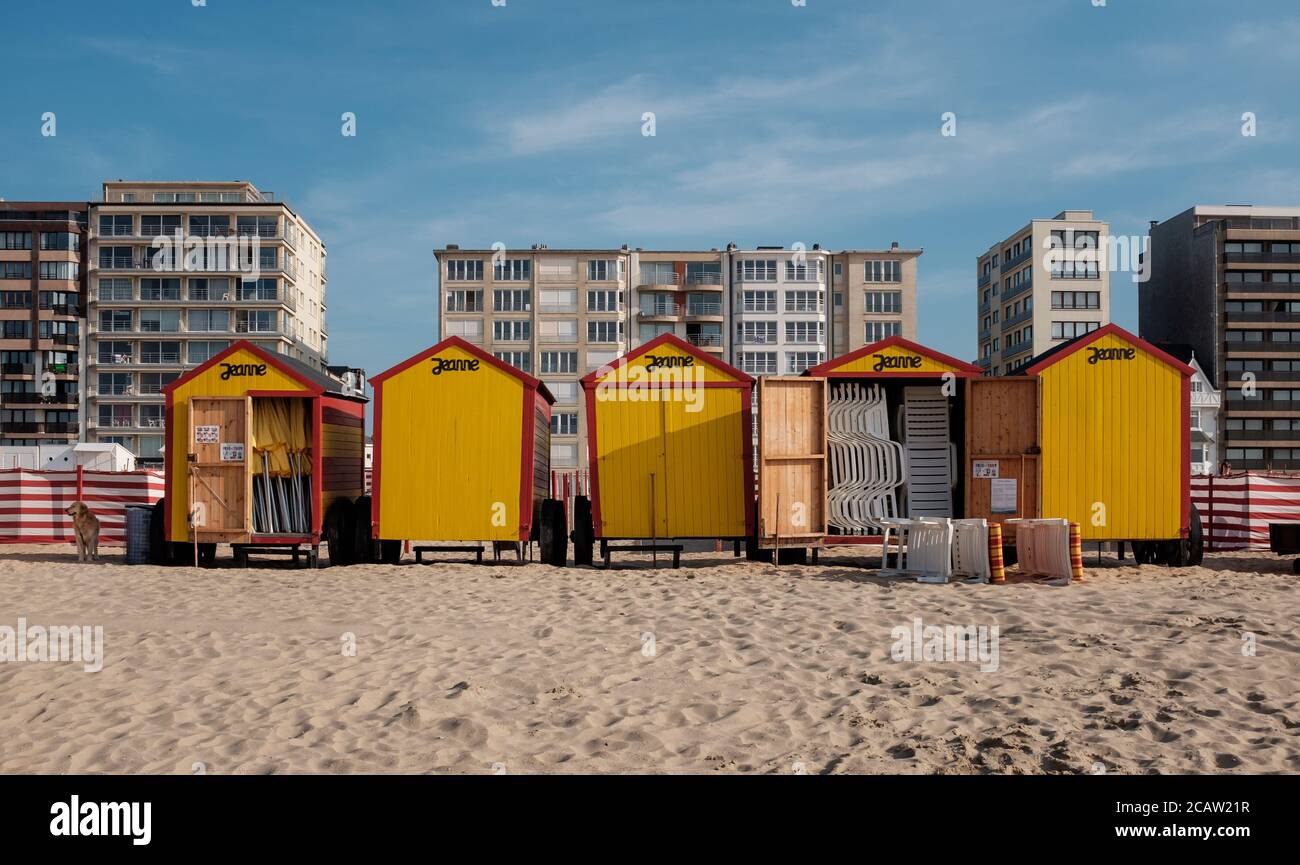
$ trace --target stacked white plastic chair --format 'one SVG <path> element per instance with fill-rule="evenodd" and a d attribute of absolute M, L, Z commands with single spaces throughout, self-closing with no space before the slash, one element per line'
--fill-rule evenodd
<path fill-rule="evenodd" d="M 954 523 L 947 519 L 929 519 L 891 518 L 883 520 L 883 550 L 881 575 L 914 577 L 918 582 L 947 583 L 953 575 Z M 897 541 L 896 566 L 889 566 L 889 552 L 891 536 Z"/>
<path fill-rule="evenodd" d="M 1070 558 L 1070 536 L 1069 521 L 1064 519 L 1013 519 L 1004 522 L 1015 527 L 1015 543 L 1020 570 L 1027 575 L 1048 577 L 1069 584 L 1072 573 Z"/>
<path fill-rule="evenodd" d="M 986 583 L 991 581 L 991 564 L 989 558 L 989 534 L 987 521 L 983 518 L 953 519 L 954 535 L 952 554 L 952 572 L 954 577 L 961 577 L 971 581 Z"/>
<path fill-rule="evenodd" d="M 856 384 L 844 384 L 832 389 L 827 411 L 827 432 L 831 474 L 827 503 L 829 523 L 847 534 L 868 534 L 882 530 L 882 520 L 897 517 L 899 513 L 897 490 L 906 480 L 903 447 L 890 439 L 887 405 L 883 390 L 878 386 L 867 387 Z"/>
<path fill-rule="evenodd" d="M 907 490 L 907 516 L 912 517 L 952 517 L 955 455 L 950 433 L 950 403 L 940 387 L 905 387 L 901 410 L 903 437 L 906 456 Z"/>

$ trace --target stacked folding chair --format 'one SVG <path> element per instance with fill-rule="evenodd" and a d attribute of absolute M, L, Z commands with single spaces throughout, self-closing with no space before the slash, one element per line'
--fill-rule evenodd
<path fill-rule="evenodd" d="M 1070 525 L 1067 519 L 1012 519 L 1004 522 L 1015 528 L 1016 547 L 1020 570 L 1027 575 L 1051 578 L 1055 582 L 1067 584 L 1071 581 L 1072 571 L 1070 556 Z"/>
<path fill-rule="evenodd" d="M 904 391 L 903 420 L 902 426 L 906 457 L 907 493 L 907 516 L 912 517 L 953 517 L 952 491 L 954 476 L 955 455 L 950 433 L 949 402 L 939 387 L 905 387 Z"/>
<path fill-rule="evenodd" d="M 879 386 L 866 387 L 856 384 L 844 384 L 833 389 L 827 408 L 827 432 L 831 475 L 827 503 L 830 524 L 847 534 L 868 534 L 879 532 L 883 526 L 882 520 L 899 516 L 897 489 L 906 481 L 903 447 L 889 438 L 888 412 L 884 392 Z"/>

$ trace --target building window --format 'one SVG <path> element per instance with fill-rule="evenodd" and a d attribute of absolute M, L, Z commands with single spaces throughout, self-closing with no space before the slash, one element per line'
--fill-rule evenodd
<path fill-rule="evenodd" d="M 747 322 L 738 322 L 736 326 L 737 341 L 746 344 L 777 344 L 777 323 L 773 321 L 766 322 L 760 321 L 756 322 L 751 321 Z"/>
<path fill-rule="evenodd" d="M 17 280 L 18 279 L 31 281 L 31 262 L 0 261 L 0 279 L 4 279 Z"/>
<path fill-rule="evenodd" d="M 493 281 L 529 281 L 531 277 L 531 261 L 527 259 L 503 259 L 494 263 L 493 270 Z"/>
<path fill-rule="evenodd" d="M 750 312 L 773 313 L 777 311 L 777 291 L 755 291 L 747 290 L 742 293 L 742 308 L 744 312 Z"/>
<path fill-rule="evenodd" d="M 31 246 L 31 234 L 28 232 L 0 232 L 0 250 L 30 250 Z"/>
<path fill-rule="evenodd" d="M 445 322 L 445 333 L 449 336 L 456 336 L 471 341 L 481 341 L 483 334 L 483 321 L 479 319 L 452 319 Z"/>
<path fill-rule="evenodd" d="M 819 352 L 792 352 L 787 354 L 787 374 L 801 374 L 811 367 L 818 365 L 824 361 L 824 354 Z"/>
<path fill-rule="evenodd" d="M 229 287 L 230 282 L 228 278 L 203 278 L 188 280 L 188 296 L 190 300 L 224 301 L 228 299 Z"/>
<path fill-rule="evenodd" d="M 777 281 L 777 263 L 776 259 L 764 260 L 745 259 L 737 262 L 737 277 L 743 281 Z"/>
<path fill-rule="evenodd" d="M 483 311 L 482 296 L 482 290 L 449 290 L 447 294 L 447 312 L 479 312 Z"/>
<path fill-rule="evenodd" d="M 493 337 L 495 341 L 519 341 L 526 342 L 531 339 L 531 322 L 525 321 L 504 320 L 506 321 L 493 321 Z"/>
<path fill-rule="evenodd" d="M 740 352 L 739 357 L 739 365 L 741 370 L 752 375 L 773 375 L 777 373 L 777 352 Z"/>
<path fill-rule="evenodd" d="M 493 291 L 494 311 L 501 312 L 523 312 L 531 310 L 531 290 L 525 289 L 502 290 L 498 289 Z"/>
<path fill-rule="evenodd" d="M 1052 309 L 1100 309 L 1100 292 L 1090 291 L 1051 291 Z"/>
<path fill-rule="evenodd" d="M 551 431 L 552 435 L 577 435 L 578 430 L 577 413 L 569 412 L 559 412 L 553 414 L 551 420 Z"/>
<path fill-rule="evenodd" d="M 1055 340 L 1064 339 L 1071 339 L 1099 329 L 1101 323 L 1095 322 L 1067 321 L 1054 321 L 1050 324 L 1052 329 L 1051 338 Z"/>
<path fill-rule="evenodd" d="M 895 321 L 866 321 L 865 326 L 865 343 L 869 345 L 887 338 L 901 335 L 901 322 Z"/>
<path fill-rule="evenodd" d="M 547 381 L 546 385 L 556 400 L 557 404 L 572 404 L 578 402 L 578 386 L 577 382 L 569 381 Z"/>
<path fill-rule="evenodd" d="M 578 372 L 578 357 L 577 352 L 542 352 L 540 356 L 542 374 L 570 374 Z"/>
<path fill-rule="evenodd" d="M 589 321 L 587 339 L 589 343 L 616 343 L 621 341 L 623 337 L 622 323 L 617 321 Z"/>
<path fill-rule="evenodd" d="M 531 372 L 531 355 L 529 352 L 517 351 L 506 351 L 502 352 L 494 352 L 494 356 L 498 359 L 522 371 L 527 372 Z"/>
<path fill-rule="evenodd" d="M 140 300 L 145 301 L 179 301 L 181 296 L 180 285 L 180 280 L 176 278 L 161 279 L 157 278 L 141 278 L 140 283 Z"/>
<path fill-rule="evenodd" d="M 622 310 L 623 294 L 621 290 L 587 290 L 587 312 L 618 312 Z"/>
<path fill-rule="evenodd" d="M 483 281 L 483 261 L 476 259 L 452 259 L 447 261 L 447 281 Z"/>
<path fill-rule="evenodd" d="M 788 259 L 785 263 L 785 281 L 821 281 L 824 273 L 824 263 L 820 260 L 798 264 Z"/>
<path fill-rule="evenodd" d="M 824 324 L 820 322 L 796 322 L 785 322 L 785 339 L 787 343 L 812 344 L 819 344 L 824 342 Z"/>
<path fill-rule="evenodd" d="M 230 332 L 230 310 L 202 309 L 188 311 L 188 329 L 192 332 Z"/>
<path fill-rule="evenodd" d="M 864 312 L 871 313 L 901 314 L 901 291 L 867 291 L 865 295 L 865 301 Z"/>
<path fill-rule="evenodd" d="M 821 312 L 824 306 L 824 292 L 818 291 L 789 291 L 785 292 L 785 312 Z"/>
<path fill-rule="evenodd" d="M 80 234 L 65 232 L 42 232 L 40 236 L 40 249 L 46 250 L 80 251 Z"/>
<path fill-rule="evenodd" d="M 884 260 L 882 261 L 866 261 L 864 265 L 866 282 L 901 282 L 901 261 L 895 260 Z"/>
<path fill-rule="evenodd" d="M 577 312 L 577 289 L 541 289 L 539 293 L 539 312 L 544 313 L 554 313 Z"/>
<path fill-rule="evenodd" d="M 603 281 L 614 281 L 622 278 L 622 261 L 618 259 L 593 259 L 588 261 L 588 282 Z"/>

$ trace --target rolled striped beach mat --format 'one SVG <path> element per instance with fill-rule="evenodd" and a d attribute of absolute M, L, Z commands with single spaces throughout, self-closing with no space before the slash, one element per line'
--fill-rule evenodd
<path fill-rule="evenodd" d="M 1083 561 L 1080 524 L 1072 521 L 1069 525 L 1069 541 L 1071 576 L 1072 581 L 1083 582 Z"/>
<path fill-rule="evenodd" d="M 988 537 L 990 572 L 990 582 L 996 584 L 1001 584 L 1005 582 L 1005 571 L 1002 542 L 1002 526 L 996 523 L 989 526 Z"/>

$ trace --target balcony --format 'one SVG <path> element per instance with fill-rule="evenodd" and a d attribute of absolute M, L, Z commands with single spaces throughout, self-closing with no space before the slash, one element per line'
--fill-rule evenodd
<path fill-rule="evenodd" d="M 722 306 L 721 302 L 688 302 L 686 316 L 695 318 L 722 317 Z"/>
<path fill-rule="evenodd" d="M 1032 348 L 1032 340 L 1022 340 L 1020 342 L 1004 346 L 1002 353 L 1003 360 L 1006 360 L 1031 350 Z"/>
<path fill-rule="evenodd" d="M 985 342 L 989 340 L 991 336 L 991 329 L 986 328 L 979 330 L 978 335 L 978 342 Z"/>
<path fill-rule="evenodd" d="M 37 434 L 40 430 L 40 425 L 34 422 L 6 422 L 0 425 L 0 430 L 5 434 Z"/>
<path fill-rule="evenodd" d="M 35 371 L 35 364 L 17 363 L 3 363 L 0 367 L 0 374 L 9 375 L 34 375 Z"/>
<path fill-rule="evenodd" d="M 990 358 L 986 357 L 981 357 L 975 362 L 977 366 L 986 370 L 990 367 L 991 363 Z"/>
<path fill-rule="evenodd" d="M 709 348 L 716 348 L 720 349 L 722 346 L 722 336 L 719 334 L 688 334 L 686 338 L 689 343 L 698 347 Z"/>
<path fill-rule="evenodd" d="M 978 276 L 977 287 L 982 288 L 991 282 L 991 272 L 986 272 Z"/>
<path fill-rule="evenodd" d="M 655 303 L 641 307 L 640 312 L 641 319 L 662 318 L 674 318 L 680 315 L 681 311 L 681 306 L 675 302 L 669 301 L 657 301 Z"/>
<path fill-rule="evenodd" d="M 43 432 L 47 434 L 77 434 L 80 430 L 80 426 L 79 422 L 47 422 L 43 423 Z"/>
<path fill-rule="evenodd" d="M 61 304 L 42 306 L 41 309 L 50 312 L 54 315 L 63 316 L 70 316 L 74 317 L 79 315 L 78 309 L 75 305 Z"/>
<path fill-rule="evenodd" d="M 1230 323 L 1236 322 L 1245 323 L 1271 322 L 1278 323 L 1291 323 L 1300 322 L 1300 313 L 1282 312 L 1234 312 L 1230 311 L 1225 313 L 1226 321 Z"/>
<path fill-rule="evenodd" d="M 1014 326 L 1028 320 L 1032 319 L 1033 315 L 1033 308 L 1022 311 L 1003 321 L 1002 326 L 1003 330 Z"/>
<path fill-rule="evenodd" d="M 1026 249 L 1016 256 L 1002 262 L 1000 266 L 1000 272 L 1005 273 L 1026 261 L 1032 257 L 1033 252 L 1032 247 Z"/>
<path fill-rule="evenodd" d="M 1031 290 L 1033 286 L 1032 278 L 1023 281 L 1018 285 L 1014 285 L 1002 295 L 1002 301 L 1004 302 L 1020 296 Z"/>
<path fill-rule="evenodd" d="M 1300 254 L 1292 253 L 1225 253 L 1224 258 L 1227 264 L 1248 264 L 1267 263 L 1290 264 L 1300 263 Z"/>
<path fill-rule="evenodd" d="M 637 288 L 643 290 L 655 290 L 676 289 L 681 283 L 681 275 L 675 272 L 658 270 L 656 271 L 641 271 Z"/>
<path fill-rule="evenodd" d="M 1295 413 L 1300 412 L 1300 401 L 1290 400 L 1274 400 L 1261 397 L 1245 398 L 1228 398 L 1224 403 L 1229 410 L 1243 412 L 1265 411 L 1272 412 L 1284 412 Z M 1260 391 L 1265 394 L 1268 391 Z"/>
<path fill-rule="evenodd" d="M 1229 443 L 1238 445 L 1243 442 L 1259 441 L 1264 442 L 1289 442 L 1300 448 L 1300 430 L 1230 430 L 1225 431 L 1226 437 Z"/>
<path fill-rule="evenodd" d="M 705 289 L 716 289 L 721 290 L 723 283 L 722 273 L 718 272 L 707 272 L 687 273 L 686 282 L 687 286 L 697 287 Z"/>
<path fill-rule="evenodd" d="M 1275 295 L 1291 295 L 1300 299 L 1300 283 L 1249 282 L 1220 282 L 1222 287 L 1228 299 L 1241 298 L 1248 299 L 1258 294 Z"/>

